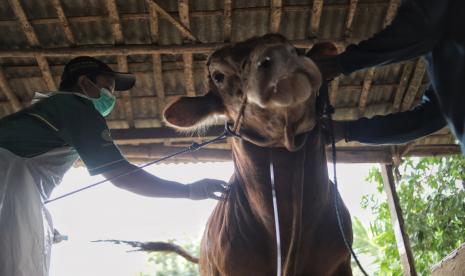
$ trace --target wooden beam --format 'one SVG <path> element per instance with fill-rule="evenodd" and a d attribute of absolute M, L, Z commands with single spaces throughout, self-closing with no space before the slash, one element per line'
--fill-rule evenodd
<path fill-rule="evenodd" d="M 178 0 L 178 10 L 180 21 L 186 28 L 190 29 L 189 9 L 189 1 L 187 0 Z M 182 35 L 188 39 L 190 39 L 190 37 L 188 35 L 184 34 Z"/>
<path fill-rule="evenodd" d="M 223 5 L 225 6 L 223 7 L 224 11 L 223 13 L 224 19 L 224 30 L 223 41 L 225 42 L 229 42 L 231 41 L 232 33 L 232 1 L 230 0 L 224 0 Z"/>
<path fill-rule="evenodd" d="M 280 27 L 282 15 L 282 4 L 283 6 L 282 0 L 271 0 L 270 22 L 270 32 L 274 33 L 278 33 Z"/>
<path fill-rule="evenodd" d="M 185 91 L 187 95 L 192 97 L 196 95 L 194 82 L 193 63 L 193 55 L 190 53 L 183 54 L 184 70 L 185 87 Z M 189 4 L 188 0 L 178 0 L 178 6 L 179 16 L 182 24 L 188 28 L 190 28 L 189 11 Z M 188 40 L 191 38 L 185 35 L 184 34 L 184 38 Z"/>
<path fill-rule="evenodd" d="M 359 101 L 359 115 L 362 116 L 364 115 L 366 107 L 369 91 L 370 91 L 375 71 L 375 68 L 371 68 L 367 70 L 363 83 L 362 88 L 362 89 Z"/>
<path fill-rule="evenodd" d="M 118 9 L 115 0 L 106 0 L 106 6 L 110 22 L 115 45 L 116 44 L 124 44 L 124 37 L 120 20 Z M 135 125 L 133 112 L 132 105 L 131 96 L 129 91 L 120 91 L 123 98 L 123 103 L 128 124 L 129 128 L 133 128 Z M 121 55 L 117 57 L 118 67 L 119 72 L 128 72 L 128 64 L 126 56 Z"/>
<path fill-rule="evenodd" d="M 159 29 L 158 16 L 156 8 L 152 1 L 148 0 L 145 1 L 148 3 L 149 9 L 149 21 L 150 27 L 151 39 L 152 43 L 157 44 L 159 40 Z"/>
<path fill-rule="evenodd" d="M 120 19 L 117 6 L 115 0 L 107 0 L 106 2 L 106 6 L 108 13 L 109 21 L 111 25 L 111 29 L 113 34 L 114 40 L 114 44 L 124 44 L 124 38 L 120 21 Z"/>
<path fill-rule="evenodd" d="M 35 47 L 41 46 L 36 34 L 32 26 L 29 21 L 25 12 L 19 0 L 9 0 L 10 5 L 14 12 L 21 26 L 30 46 Z M 48 63 L 44 56 L 38 54 L 34 56 L 37 61 L 39 69 L 41 70 L 43 78 L 48 89 L 53 91 L 57 91 L 56 85 L 54 82 Z"/>
<path fill-rule="evenodd" d="M 52 4 L 55 9 L 56 13 L 57 13 L 58 19 L 63 28 L 64 32 L 69 44 L 72 46 L 76 45 L 76 40 L 74 35 L 71 29 L 71 27 L 67 18 L 65 14 L 60 0 L 52 0 Z"/>
<path fill-rule="evenodd" d="M 356 11 L 358 2 L 358 0 L 350 0 L 349 8 L 345 27 L 346 27 L 345 32 L 345 37 L 346 39 L 351 37 L 352 31 L 352 26 L 353 20 L 355 16 Z"/>
<path fill-rule="evenodd" d="M 152 54 L 152 65 L 153 79 L 157 96 L 158 114 L 161 123 L 163 116 L 163 112 L 165 104 L 165 93 L 163 80 L 162 65 L 162 60 L 160 54 Z M 155 7 L 152 1 L 146 0 L 149 6 L 150 24 L 151 40 L 153 44 L 158 44 L 159 40 L 159 30 L 158 15 Z"/>
<path fill-rule="evenodd" d="M 187 95 L 192 97 L 196 95 L 195 87 L 194 83 L 193 64 L 193 58 L 192 54 L 183 54 L 184 68 L 185 86 L 185 90 Z"/>
<path fill-rule="evenodd" d="M 125 111 L 126 117 L 126 119 L 130 128 L 132 128 L 135 126 L 134 121 L 134 117 L 133 113 L 132 104 L 130 93 L 129 91 L 121 91 L 121 94 L 123 98 L 123 103 Z M 118 65 L 118 70 L 121 72 L 128 72 L 128 67 L 127 58 L 124 56 L 119 56 L 117 57 Z"/>
<path fill-rule="evenodd" d="M 386 15 L 383 24 L 383 28 L 384 28 L 390 24 L 394 18 L 396 14 L 398 8 L 400 4 L 401 0 L 390 0 L 386 11 Z"/>
<path fill-rule="evenodd" d="M 316 38 L 317 36 L 318 31 L 322 12 L 323 8 L 323 0 L 313 0 L 313 5 L 311 10 L 310 21 L 310 38 Z"/>
<path fill-rule="evenodd" d="M 188 38 L 193 41 L 199 41 L 185 25 L 180 22 L 167 12 L 154 0 L 150 0 L 153 6 L 159 14 L 161 16 L 162 16 L 175 26 L 180 32 L 183 36 Z"/>
<path fill-rule="evenodd" d="M 9 84 L 6 76 L 4 71 L 2 67 L 0 67 L 0 87 L 1 91 L 5 94 L 12 108 L 15 112 L 20 110 L 22 108 L 22 104 L 20 102 L 18 98 L 11 88 Z"/>
<path fill-rule="evenodd" d="M 163 81 L 162 67 L 162 63 L 161 56 L 158 54 L 154 54 L 152 57 L 153 66 L 153 70 L 155 86 L 157 97 L 159 114 L 160 118 L 163 118 L 162 113 L 164 109 L 165 101 L 165 93 Z"/>
<path fill-rule="evenodd" d="M 417 275 L 413 256 L 408 235 L 405 228 L 404 221 L 400 204 L 399 199 L 397 195 L 394 178 L 392 165 L 382 165 L 381 169 L 384 187 L 386 193 L 391 216 L 392 223 L 393 225 L 402 266 L 403 270 L 405 276 L 413 276 Z"/>
<path fill-rule="evenodd" d="M 413 75 L 410 81 L 409 86 L 405 94 L 401 107 L 401 111 L 404 111 L 409 110 L 414 102 L 415 98 L 418 93 L 419 89 L 421 88 L 421 84 L 425 73 L 426 71 L 426 63 L 421 58 L 417 60 L 416 66 Z"/>
<path fill-rule="evenodd" d="M 11 50 L 12 49 L 6 49 L 0 50 L 0 58 L 31 57 L 35 57 L 37 54 L 45 57 L 67 57 L 85 55 L 93 56 L 122 55 L 134 55 L 157 54 L 168 54 L 173 55 L 187 53 L 201 53 L 208 54 L 220 47 L 228 45 L 227 43 L 220 42 L 222 43 L 202 43 L 194 44 L 172 45 L 135 44 L 129 45 L 92 45 L 58 48 L 49 49 L 39 48 L 27 48 Z M 313 46 L 314 42 L 310 40 L 295 40 L 289 42 L 298 48 L 308 48 Z M 326 42 L 330 41 L 340 46 L 345 45 L 344 41 L 332 39 L 326 39 L 319 42 Z"/>
<path fill-rule="evenodd" d="M 83 23 L 108 20 L 106 15 L 80 15 L 78 16 L 67 16 L 68 21 L 74 23 Z M 224 9 L 209 10 L 198 10 L 190 12 L 190 17 L 224 16 Z M 122 21 L 135 20 L 142 20 L 147 19 L 151 16 L 147 13 L 137 12 L 132 12 L 128 13 L 120 13 L 120 18 Z M 299 4 L 297 5 L 287 5 L 283 6 L 283 12 L 310 12 L 313 8 L 307 4 Z M 234 8 L 234 13 L 252 13 L 269 11 L 269 6 L 258 6 L 254 7 Z M 30 19 L 29 22 L 33 25 L 55 24 L 60 23 L 60 18 L 46 17 L 44 18 Z M 325 3 L 324 10 L 327 11 L 343 11 L 347 10 L 347 4 L 343 3 Z M 388 8 L 389 3 L 375 1 L 377 2 L 359 3 L 357 7 L 367 9 L 384 7 Z M 6 19 L 0 19 L 0 26 L 8 26 L 17 24 L 16 20 Z M 174 17 L 177 17 L 177 12 L 167 12 Z M 146 0 L 147 2 L 151 2 L 151 0 Z M 232 0 L 224 0 L 228 2 Z"/>
<path fill-rule="evenodd" d="M 395 93 L 395 96 L 393 104 L 393 111 L 396 112 L 400 111 L 400 107 L 409 81 L 413 70 L 414 64 L 415 63 L 410 61 L 406 63 L 405 63 L 403 67 L 403 71 L 401 76 L 400 81 Z"/>

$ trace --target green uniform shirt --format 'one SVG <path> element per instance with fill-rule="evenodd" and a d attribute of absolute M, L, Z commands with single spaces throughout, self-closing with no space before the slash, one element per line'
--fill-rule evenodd
<path fill-rule="evenodd" d="M 0 119 L 0 147 L 6 149 L 19 156 L 27 158 L 33 157 L 63 146 L 70 146 L 76 150 L 91 175 L 99 174 L 114 168 L 126 161 L 112 139 L 104 118 L 97 111 L 90 100 L 71 94 L 57 94 L 44 99 L 23 110 Z"/>

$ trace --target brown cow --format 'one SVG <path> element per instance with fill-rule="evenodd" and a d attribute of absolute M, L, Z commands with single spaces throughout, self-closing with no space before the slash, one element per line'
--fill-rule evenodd
<path fill-rule="evenodd" d="M 235 170 L 226 199 L 218 203 L 208 222 L 201 245 L 200 270 L 202 275 L 234 275 L 243 276 L 276 275 L 276 242 L 269 163 L 273 163 L 281 235 L 283 275 L 352 275 L 350 264 L 350 254 L 344 243 L 338 227 L 334 205 L 334 189 L 328 179 L 324 137 L 319 125 L 315 105 L 316 99 L 321 83 L 321 74 L 311 59 L 298 55 L 295 48 L 281 35 L 271 34 L 221 48 L 211 55 L 208 62 L 210 75 L 209 84 L 210 91 L 202 97 L 182 97 L 167 107 L 164 114 L 168 123 L 182 130 L 195 130 L 217 114 L 232 122 L 241 117 L 242 124 L 239 132 L 243 139 L 232 139 L 232 147 Z M 352 242 L 351 218 L 346 208 L 342 207 L 341 213 L 345 235 Z"/>

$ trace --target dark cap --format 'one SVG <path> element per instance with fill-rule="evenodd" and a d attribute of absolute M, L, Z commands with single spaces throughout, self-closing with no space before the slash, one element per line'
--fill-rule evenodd
<path fill-rule="evenodd" d="M 99 75 L 99 74 L 106 75 L 112 75 L 115 79 L 115 91 L 123 91 L 128 90 L 134 86 L 135 82 L 135 78 L 133 74 L 129 73 L 116 72 L 111 69 L 108 65 L 97 59 L 92 57 L 86 56 L 81 56 L 73 59 L 67 63 L 62 74 L 60 88 L 63 84 L 74 81 L 79 77 L 77 76 L 90 74 Z"/>

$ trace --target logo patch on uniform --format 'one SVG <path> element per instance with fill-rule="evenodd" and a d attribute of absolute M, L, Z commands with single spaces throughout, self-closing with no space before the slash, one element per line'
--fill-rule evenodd
<path fill-rule="evenodd" d="M 106 129 L 102 131 L 101 135 L 102 139 L 109 142 L 113 142 L 110 132 L 108 129 Z"/>

